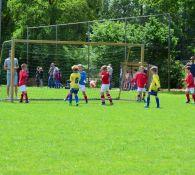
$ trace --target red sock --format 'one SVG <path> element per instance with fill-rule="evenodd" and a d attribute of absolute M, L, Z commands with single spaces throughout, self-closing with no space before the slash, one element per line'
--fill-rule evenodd
<path fill-rule="evenodd" d="M 28 101 L 28 97 L 27 92 L 24 93 L 25 99 L 27 101 Z"/>
<path fill-rule="evenodd" d="M 88 98 L 87 95 L 84 95 L 84 98 L 87 102 Z"/>
<path fill-rule="evenodd" d="M 110 94 L 108 92 L 107 96 L 110 102 L 112 103 L 112 99 Z"/>
<path fill-rule="evenodd" d="M 28 101 L 28 96 L 26 92 L 26 101 Z"/>
<path fill-rule="evenodd" d="M 103 95 L 101 95 L 101 99 L 104 104 L 105 102 L 105 96 Z"/>
<path fill-rule="evenodd" d="M 190 96 L 188 92 L 186 95 L 187 101 L 190 101 Z"/>
<path fill-rule="evenodd" d="M 24 94 L 22 92 L 20 100 L 22 103 L 23 99 Z"/>
<path fill-rule="evenodd" d="M 194 101 L 195 103 L 195 94 L 192 95 Z"/>

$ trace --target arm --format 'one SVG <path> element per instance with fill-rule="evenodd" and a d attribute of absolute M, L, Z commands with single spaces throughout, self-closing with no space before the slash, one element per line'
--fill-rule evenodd
<path fill-rule="evenodd" d="M 8 71 L 6 70 L 8 70 L 7 61 L 5 59 L 4 64 L 4 70 Z"/>
<path fill-rule="evenodd" d="M 73 81 L 72 74 L 70 76 L 70 82 L 72 82 Z"/>
<path fill-rule="evenodd" d="M 160 81 L 158 76 L 155 76 L 153 79 L 153 80 L 159 90 L 160 87 Z"/>
<path fill-rule="evenodd" d="M 16 71 L 19 67 L 18 60 L 17 58 L 16 64 L 14 68 Z"/>

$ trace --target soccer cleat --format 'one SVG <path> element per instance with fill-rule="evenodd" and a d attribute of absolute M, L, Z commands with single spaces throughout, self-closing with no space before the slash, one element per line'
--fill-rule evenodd
<path fill-rule="evenodd" d="M 102 102 L 102 105 L 105 105 L 105 102 Z"/>
<path fill-rule="evenodd" d="M 186 101 L 186 104 L 189 104 L 190 102 L 190 100 Z"/>
<path fill-rule="evenodd" d="M 86 105 L 88 102 L 88 100 L 86 100 Z"/>
<path fill-rule="evenodd" d="M 79 103 L 76 103 L 77 108 L 79 105 Z"/>
<path fill-rule="evenodd" d="M 146 106 L 143 107 L 147 109 L 150 107 L 146 105 Z"/>
<path fill-rule="evenodd" d="M 29 103 L 29 100 L 26 100 L 25 103 Z"/>
<path fill-rule="evenodd" d="M 115 104 L 112 102 L 110 102 L 111 107 L 113 105 Z"/>

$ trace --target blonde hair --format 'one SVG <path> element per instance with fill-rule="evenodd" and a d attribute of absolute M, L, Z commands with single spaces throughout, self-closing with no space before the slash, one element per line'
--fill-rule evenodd
<path fill-rule="evenodd" d="M 77 65 L 73 65 L 75 66 L 72 66 L 72 70 L 74 71 L 78 71 L 78 69 L 79 69 Z"/>

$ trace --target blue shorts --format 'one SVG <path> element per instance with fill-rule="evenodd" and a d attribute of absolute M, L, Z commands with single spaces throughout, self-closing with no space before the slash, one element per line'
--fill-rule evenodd
<path fill-rule="evenodd" d="M 158 92 L 156 91 L 151 91 L 147 93 L 150 95 L 157 96 L 158 94 Z"/>
<path fill-rule="evenodd" d="M 70 91 L 71 94 L 78 94 L 79 90 L 80 89 L 77 89 L 71 88 Z"/>
<path fill-rule="evenodd" d="M 10 86 L 11 82 L 11 73 L 7 73 L 7 78 L 6 76 L 7 82 L 7 86 Z M 17 86 L 18 84 L 18 75 L 16 72 L 14 75 L 14 86 Z"/>

